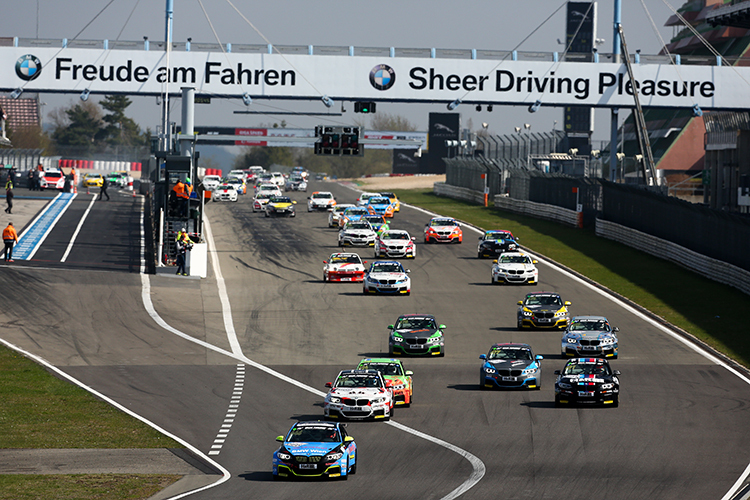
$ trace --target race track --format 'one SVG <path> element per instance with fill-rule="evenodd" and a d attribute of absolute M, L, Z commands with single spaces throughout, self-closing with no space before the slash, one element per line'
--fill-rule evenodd
<path fill-rule="evenodd" d="M 238 348 L 227 336 L 215 272 L 203 281 L 149 275 L 150 295 L 156 313 L 170 326 L 219 350 L 208 349 L 159 327 L 143 306 L 141 277 L 136 266 L 139 203 L 121 199 L 106 207 L 112 214 L 90 215 L 80 232 L 81 252 L 74 247 L 68 264 L 52 264 L 72 231 L 52 232 L 46 258 L 2 273 L 11 306 L 2 338 L 43 357 L 75 377 L 208 453 L 227 414 L 237 375 L 238 353 L 322 393 L 340 370 L 354 367 L 363 356 L 387 355 L 387 327 L 402 313 L 430 313 L 447 326 L 445 358 L 405 359 L 406 368 L 414 371 L 414 405 L 395 409 L 394 423 L 356 422 L 348 425 L 359 446 L 359 472 L 347 481 L 273 482 L 270 471 L 276 436 L 285 433 L 295 419 L 322 419 L 321 396 L 252 366 L 247 366 L 239 406 L 227 437 L 213 458 L 232 473 L 230 481 L 189 498 L 444 498 L 469 481 L 477 465 L 433 439 L 450 444 L 480 460 L 485 475 L 459 498 L 546 499 L 572 498 L 645 499 L 721 499 L 743 475 L 750 460 L 750 384 L 590 287 L 541 262 L 538 287 L 490 286 L 490 260 L 476 260 L 477 233 L 465 227 L 463 245 L 423 245 L 422 230 L 430 215 L 404 206 L 390 227 L 408 230 L 418 241 L 418 258 L 404 261 L 412 280 L 411 296 L 362 296 L 360 284 L 322 283 L 323 260 L 337 250 L 335 231 L 327 228 L 327 213 L 307 213 L 304 193 L 294 193 L 298 216 L 292 219 L 269 219 L 252 212 L 249 194 L 236 203 L 208 203 L 207 213 L 229 299 Z M 605 315 L 620 329 L 620 358 L 610 363 L 622 372 L 620 408 L 554 408 L 553 371 L 562 367 L 559 332 L 515 330 L 517 301 L 530 290 L 556 291 L 572 303 L 572 313 Z M 496 342 L 527 342 L 544 358 L 541 391 L 480 391 L 478 356 Z M 353 202 L 356 192 L 333 183 L 313 183 L 313 188 L 331 189 L 340 202 Z M 372 260 L 371 248 L 359 250 L 364 260 Z M 426 434 L 421 438 L 400 426 Z M 107 255 L 96 249 L 103 240 Z"/>

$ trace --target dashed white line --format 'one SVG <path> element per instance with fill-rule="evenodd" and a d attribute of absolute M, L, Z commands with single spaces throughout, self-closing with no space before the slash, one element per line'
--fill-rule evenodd
<path fill-rule="evenodd" d="M 219 455 L 229 433 L 234 421 L 234 414 L 239 406 L 239 402 L 241 398 L 242 392 L 234 391 L 226 414 L 209 452 L 209 455 Z M 243 363 L 237 364 L 235 379 L 235 389 L 238 387 L 237 381 L 241 376 L 244 380 L 245 366 Z"/>

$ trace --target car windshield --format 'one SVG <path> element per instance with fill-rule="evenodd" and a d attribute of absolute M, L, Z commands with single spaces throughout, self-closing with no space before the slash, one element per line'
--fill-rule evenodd
<path fill-rule="evenodd" d="M 387 376 L 403 376 L 403 371 L 401 365 L 397 363 L 391 363 L 371 362 L 369 363 L 364 363 L 360 364 L 359 369 L 371 369 L 379 371 L 382 375 Z"/>
<path fill-rule="evenodd" d="M 334 208 L 334 213 L 336 213 L 340 214 L 349 208 L 351 208 L 351 205 L 340 205 Z"/>
<path fill-rule="evenodd" d="M 500 232 L 495 231 L 491 231 L 486 233 L 484 239 L 492 240 L 505 239 L 512 239 L 512 237 L 510 233 Z"/>
<path fill-rule="evenodd" d="M 396 197 L 394 193 L 382 192 L 384 193 L 380 193 L 381 195 L 390 199 L 394 199 Z"/>
<path fill-rule="evenodd" d="M 314 193 L 312 196 L 312 198 L 317 199 L 328 199 L 332 198 L 332 194 L 330 193 Z"/>
<path fill-rule="evenodd" d="M 569 329 L 571 331 L 610 331 L 610 326 L 606 321 L 596 320 L 589 320 L 585 321 L 581 320 L 571 322 Z"/>
<path fill-rule="evenodd" d="M 382 386 L 381 379 L 377 376 L 369 374 L 358 374 L 356 375 L 343 375 L 338 378 L 335 384 L 335 387 L 348 388 L 381 388 Z"/>
<path fill-rule="evenodd" d="M 261 185 L 259 188 L 259 190 L 276 190 L 279 188 L 275 185 Z"/>
<path fill-rule="evenodd" d="M 508 255 L 502 255 L 498 261 L 500 263 L 516 263 L 527 264 L 531 262 L 528 256 L 512 255 L 514 256 Z"/>
<path fill-rule="evenodd" d="M 290 181 L 295 182 L 299 182 L 303 180 L 303 178 L 299 175 L 294 175 L 290 176 Z"/>
<path fill-rule="evenodd" d="M 292 203 L 291 199 L 288 197 L 281 197 L 275 196 L 270 199 L 270 203 Z"/>
<path fill-rule="evenodd" d="M 453 220 L 449 219 L 435 219 L 430 222 L 431 227 L 432 226 L 456 226 L 457 222 Z"/>
<path fill-rule="evenodd" d="M 563 305 L 560 296 L 554 295 L 531 295 L 526 297 L 525 305 L 537 305 L 548 306 L 552 305 L 561 306 Z"/>
<path fill-rule="evenodd" d="M 360 264 L 362 260 L 356 255 L 336 255 L 330 258 L 330 262 L 337 264 L 345 263 Z"/>
<path fill-rule="evenodd" d="M 401 232 L 386 232 L 382 237 L 382 239 L 387 240 L 407 240 L 409 239 L 409 235 L 407 233 Z"/>
<path fill-rule="evenodd" d="M 62 175 L 60 172 L 46 172 L 45 175 L 45 177 L 55 178 L 59 178 L 63 176 Z"/>
<path fill-rule="evenodd" d="M 593 375 L 608 376 L 612 374 L 608 366 L 602 363 L 588 362 L 580 363 L 582 362 L 569 362 L 565 367 L 563 374 L 566 375 Z"/>
<path fill-rule="evenodd" d="M 345 215 L 352 215 L 357 216 L 357 215 L 361 216 L 369 214 L 369 212 L 365 209 L 359 208 L 355 208 L 357 209 L 347 209 L 345 213 L 347 214 Z"/>
<path fill-rule="evenodd" d="M 379 224 L 383 224 L 384 222 L 383 218 L 380 216 L 366 216 L 362 218 L 370 223 Z"/>
<path fill-rule="evenodd" d="M 256 194 L 256 199 L 270 199 L 270 198 L 274 197 L 273 193 L 261 193 L 263 192 Z"/>
<path fill-rule="evenodd" d="M 369 204 L 374 205 L 386 204 L 390 204 L 390 199 L 383 197 L 371 197 L 369 200 Z"/>
<path fill-rule="evenodd" d="M 489 359 L 514 360 L 532 360 L 531 352 L 527 349 L 504 347 L 494 347 L 489 353 L 487 357 Z"/>
<path fill-rule="evenodd" d="M 322 425 L 318 426 L 297 426 L 292 430 L 287 438 L 286 442 L 339 442 L 341 441 L 338 430 L 333 426 L 327 426 Z"/>
<path fill-rule="evenodd" d="M 365 229 L 371 229 L 371 227 L 368 222 L 364 221 L 355 221 L 357 222 L 352 222 L 348 224 L 347 225 L 347 229 L 356 229 L 360 230 Z"/>
<path fill-rule="evenodd" d="M 372 265 L 372 272 L 377 273 L 404 273 L 403 269 L 400 264 L 396 263 L 387 263 L 383 264 Z"/>
<path fill-rule="evenodd" d="M 396 329 L 399 330 L 405 329 L 416 330 L 428 329 L 432 330 L 436 329 L 436 324 L 434 318 L 422 317 L 409 317 L 407 318 L 402 318 L 397 322 Z"/>

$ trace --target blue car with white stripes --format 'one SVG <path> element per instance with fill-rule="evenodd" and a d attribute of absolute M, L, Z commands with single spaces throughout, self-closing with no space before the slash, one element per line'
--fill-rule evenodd
<path fill-rule="evenodd" d="M 539 390 L 541 386 L 541 364 L 542 356 L 534 354 L 530 345 L 521 343 L 499 343 L 493 345 L 487 354 L 482 354 L 478 357 L 484 361 L 480 369 L 480 388 L 484 389 L 497 388 L 523 388 Z"/>
<path fill-rule="evenodd" d="M 355 474 L 357 469 L 357 447 L 353 437 L 349 436 L 346 429 L 346 424 L 337 422 L 307 421 L 294 423 L 286 436 L 279 436 L 275 439 L 282 444 L 272 455 L 273 468 L 272 472 L 274 479 L 302 477 L 316 477 L 339 478 L 346 480 L 350 474 Z"/>

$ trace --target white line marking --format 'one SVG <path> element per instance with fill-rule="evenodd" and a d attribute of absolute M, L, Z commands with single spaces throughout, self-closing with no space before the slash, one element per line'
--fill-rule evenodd
<path fill-rule="evenodd" d="M 92 200 L 81 218 L 72 236 L 68 246 L 60 262 L 65 262 L 81 229 L 95 201 L 96 197 L 92 195 Z M 143 212 L 141 212 L 141 217 L 143 216 Z M 141 250 L 143 250 L 143 246 L 141 246 Z M 143 241 L 143 236 L 140 240 Z M 141 229 L 143 226 L 141 223 Z"/>
<path fill-rule="evenodd" d="M 31 260 L 42 244 L 46 239 L 49 234 L 59 221 L 60 219 L 71 205 L 73 200 L 78 196 L 75 194 L 70 198 L 69 198 L 66 204 L 60 212 L 50 224 L 46 231 L 39 240 L 36 245 L 25 260 Z M 45 209 L 35 221 L 41 217 L 46 211 Z M 55 200 L 63 194 L 61 193 L 53 199 Z M 51 207 L 51 202 L 47 207 Z M 33 224 L 28 227 L 30 228 L 33 227 Z"/>

